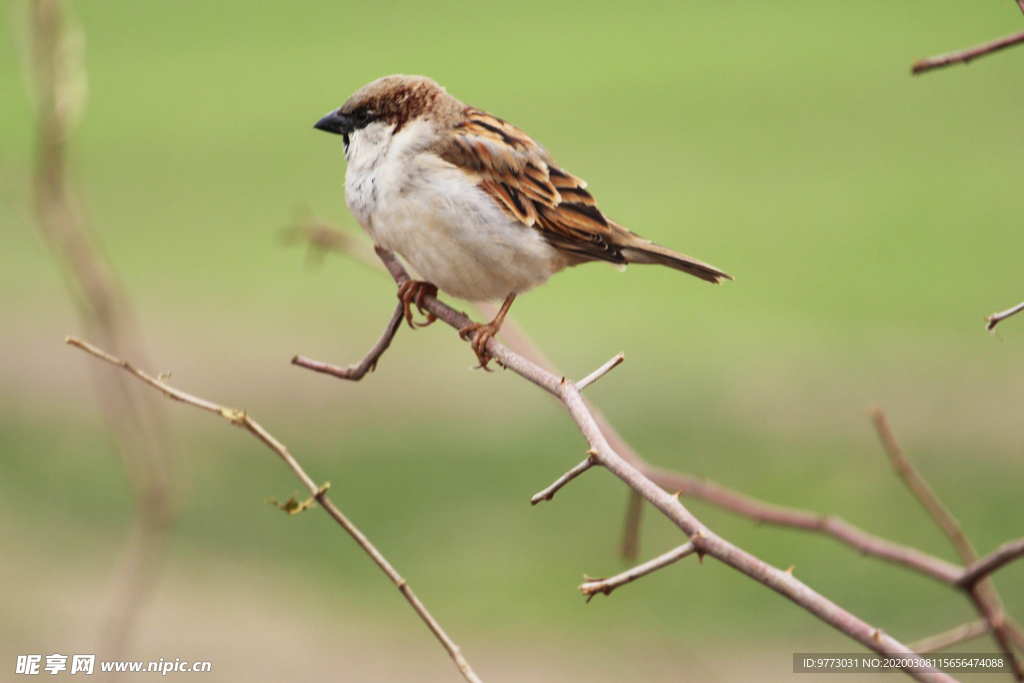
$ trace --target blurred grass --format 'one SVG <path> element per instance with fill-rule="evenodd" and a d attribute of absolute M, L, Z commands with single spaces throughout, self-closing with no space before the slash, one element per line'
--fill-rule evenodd
<path fill-rule="evenodd" d="M 349 387 L 301 373 L 286 364 L 295 351 L 348 363 L 377 336 L 394 299 L 390 282 L 340 258 L 312 271 L 277 238 L 298 205 L 352 226 L 343 202 L 341 143 L 310 130 L 313 122 L 360 85 L 387 72 L 428 73 L 457 96 L 526 128 L 571 171 L 587 179 L 605 211 L 641 234 L 717 264 L 738 279 L 715 289 L 659 269 L 577 268 L 516 303 L 514 314 L 566 372 L 578 377 L 623 348 L 629 362 L 590 391 L 626 436 L 655 463 L 702 474 L 770 500 L 837 513 L 877 533 L 950 557 L 943 541 L 892 476 L 863 414 L 871 400 L 887 406 L 904 445 L 983 551 L 1024 532 L 1021 522 L 1021 323 L 1004 322 L 998 340 L 983 333 L 981 318 L 1023 299 L 1019 116 L 1022 49 L 916 79 L 907 75 L 912 58 L 962 47 L 1018 30 L 1021 18 L 1014 2 L 600 3 L 580 5 L 434 3 L 105 2 L 73 4 L 87 37 L 89 108 L 73 147 L 95 232 L 128 286 L 161 365 L 181 387 L 250 409 L 296 453 L 413 584 L 463 647 L 524 633 L 587 638 L 647 637 L 700 646 L 791 632 L 784 642 L 847 643 L 772 593 L 714 564 L 685 563 L 587 606 L 572 590 L 583 574 L 612 573 L 626 492 L 606 474 L 591 473 L 549 503 L 530 510 L 527 498 L 580 458 L 583 444 L 554 406 L 515 377 L 464 372 L 471 355 L 448 331 L 402 332 L 375 375 Z M 81 359 L 59 344 L 73 326 L 59 279 L 17 201 L 0 204 L 0 382 L 0 505 L 7 533 L 39 549 L 34 561 L 70 556 L 93 567 L 108 563 L 128 519 L 124 485 L 94 411 Z M 418 628 L 393 590 L 321 514 L 286 517 L 260 502 L 296 487 L 276 461 L 225 426 L 183 412 L 185 504 L 171 568 L 196 572 L 222 554 L 263 571 L 284 565 L 327 615 L 356 604 L 363 624 L 385 622 Z M 720 533 L 779 566 L 797 565 L 797 575 L 841 604 L 908 640 L 973 617 L 965 602 L 926 580 L 863 558 L 826 540 L 751 525 L 695 503 L 694 508 Z M 1 20 L 0 169 L 6 197 L 22 193 L 31 163 L 31 112 L 16 64 L 18 3 Z M 1024 572 L 1013 566 L 997 578 L 1009 609 L 1024 617 Z M 644 555 L 679 542 L 669 525 L 647 515 Z M 30 635 L 38 625 L 16 622 L 6 627 Z"/>

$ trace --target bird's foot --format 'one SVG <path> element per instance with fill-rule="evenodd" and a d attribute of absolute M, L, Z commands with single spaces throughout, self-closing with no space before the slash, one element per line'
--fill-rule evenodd
<path fill-rule="evenodd" d="M 492 358 L 486 347 L 489 340 L 497 334 L 501 327 L 501 322 L 493 321 L 489 323 L 473 323 L 460 329 L 459 334 L 463 340 L 469 340 L 479 362 L 478 367 L 490 372 L 488 365 Z"/>
<path fill-rule="evenodd" d="M 486 348 L 487 344 L 500 330 L 510 307 L 517 296 L 513 293 L 507 296 L 495 317 L 490 323 L 483 324 L 479 323 L 472 323 L 459 330 L 460 337 L 464 340 L 470 339 L 473 350 L 480 364 L 479 368 L 489 371 L 488 364 L 492 357 Z"/>
<path fill-rule="evenodd" d="M 404 316 L 409 326 L 414 329 L 428 326 L 437 319 L 435 315 L 424 310 L 423 301 L 426 296 L 437 296 L 438 288 L 434 285 L 424 281 L 409 280 L 399 285 L 397 296 L 402 301 L 404 308 Z M 411 308 L 414 303 L 420 314 L 425 316 L 425 322 L 419 323 L 414 322 Z"/>

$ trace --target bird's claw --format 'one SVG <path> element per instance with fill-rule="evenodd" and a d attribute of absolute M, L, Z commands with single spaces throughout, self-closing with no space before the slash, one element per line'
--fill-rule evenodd
<path fill-rule="evenodd" d="M 399 286 L 397 296 L 402 301 L 404 308 L 404 316 L 410 328 L 415 329 L 428 326 L 436 320 L 436 316 L 423 309 L 423 301 L 426 296 L 437 296 L 439 290 L 436 286 L 424 281 L 408 280 Z M 421 315 L 425 316 L 425 322 L 417 323 L 413 321 L 412 307 L 414 303 Z"/>
<path fill-rule="evenodd" d="M 480 364 L 477 368 L 490 372 L 493 371 L 488 367 L 488 363 L 493 359 L 486 347 L 489 340 L 499 331 L 500 326 L 493 323 L 472 323 L 460 329 L 459 334 L 463 340 L 470 340 L 472 348 Z"/>

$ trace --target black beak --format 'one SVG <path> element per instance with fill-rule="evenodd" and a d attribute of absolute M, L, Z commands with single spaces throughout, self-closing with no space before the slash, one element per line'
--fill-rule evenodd
<path fill-rule="evenodd" d="M 314 128 L 330 133 L 342 135 L 346 135 L 351 132 L 354 128 L 348 116 L 339 113 L 339 111 L 332 111 L 320 119 L 314 126 Z"/>

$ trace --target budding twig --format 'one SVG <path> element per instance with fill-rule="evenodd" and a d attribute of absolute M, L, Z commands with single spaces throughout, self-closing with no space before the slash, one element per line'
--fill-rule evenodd
<path fill-rule="evenodd" d="M 66 343 L 79 348 L 99 359 L 120 367 L 146 384 L 160 391 L 169 398 L 218 415 L 232 424 L 248 431 L 283 460 L 323 509 L 343 528 L 394 584 L 444 647 L 459 669 L 465 679 L 471 683 L 482 683 L 463 656 L 459 648 L 451 639 L 422 603 L 405 580 L 367 538 L 333 503 L 326 495 L 327 486 L 319 487 L 300 465 L 285 446 L 242 410 L 226 407 L 181 391 L 137 368 L 127 361 L 118 358 L 88 343 L 73 337 L 67 337 Z"/>

